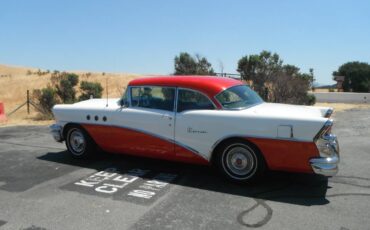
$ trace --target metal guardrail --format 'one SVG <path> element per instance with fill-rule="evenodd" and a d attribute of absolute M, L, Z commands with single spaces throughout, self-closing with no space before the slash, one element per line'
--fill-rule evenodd
<path fill-rule="evenodd" d="M 227 77 L 237 79 L 241 79 L 241 75 L 239 74 L 225 73 L 216 73 L 215 72 L 216 76 L 223 77 Z"/>

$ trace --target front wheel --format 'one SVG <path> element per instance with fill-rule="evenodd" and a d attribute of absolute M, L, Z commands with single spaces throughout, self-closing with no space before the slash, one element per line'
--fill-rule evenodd
<path fill-rule="evenodd" d="M 253 146 L 247 143 L 241 142 L 230 142 L 224 144 L 219 150 L 217 154 L 216 162 L 219 170 L 226 178 L 236 182 L 250 182 L 261 176 L 265 169 L 265 163 L 263 158 L 259 151 Z"/>
<path fill-rule="evenodd" d="M 68 129 L 66 133 L 66 137 L 65 139 L 67 148 L 70 154 L 73 158 L 82 159 L 88 158 L 92 156 L 95 149 L 95 144 L 94 142 L 86 132 L 86 131 L 81 128 L 77 126 L 73 126 Z"/>

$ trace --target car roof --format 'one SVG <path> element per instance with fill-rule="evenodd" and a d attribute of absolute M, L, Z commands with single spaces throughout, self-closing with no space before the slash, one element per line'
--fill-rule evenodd
<path fill-rule="evenodd" d="M 225 77 L 207 76 L 184 76 L 172 75 L 174 76 L 169 75 L 169 76 L 146 77 L 135 79 L 129 82 L 128 86 L 142 86 L 146 85 L 159 86 L 167 86 L 187 88 L 197 90 L 206 94 L 212 98 L 219 93 L 224 90 L 233 86 L 244 84 L 240 81 L 235 79 Z"/>

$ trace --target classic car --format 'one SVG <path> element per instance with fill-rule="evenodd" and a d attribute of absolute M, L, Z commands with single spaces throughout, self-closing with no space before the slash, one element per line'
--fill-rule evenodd
<path fill-rule="evenodd" d="M 273 170 L 319 174 L 330 177 L 337 173 L 339 160 L 339 148 L 336 136 L 331 133 L 333 121 L 330 117 L 334 109 L 330 108 L 269 103 L 264 102 L 249 86 L 240 81 L 224 77 L 200 76 L 162 76 L 135 79 L 130 82 L 122 98 L 112 99 L 92 99 L 72 104 L 55 105 L 53 109 L 56 121 L 51 127 L 52 134 L 56 141 L 65 142 L 71 156 L 78 158 L 90 157 L 98 148 L 105 152 L 118 153 L 192 163 L 214 165 L 229 179 L 240 182 L 248 182 L 260 176 L 266 169 Z"/>

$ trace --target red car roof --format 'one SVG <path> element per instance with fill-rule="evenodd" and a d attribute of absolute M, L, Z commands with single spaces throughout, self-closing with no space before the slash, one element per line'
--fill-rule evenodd
<path fill-rule="evenodd" d="M 157 77 L 146 77 L 140 78 L 130 81 L 128 85 L 131 86 L 154 85 L 152 86 L 170 86 L 188 88 L 197 90 L 202 92 L 206 94 L 213 99 L 213 97 L 225 89 L 234 86 L 243 84 L 242 82 L 234 79 L 224 77 L 206 76 L 161 76 Z"/>

